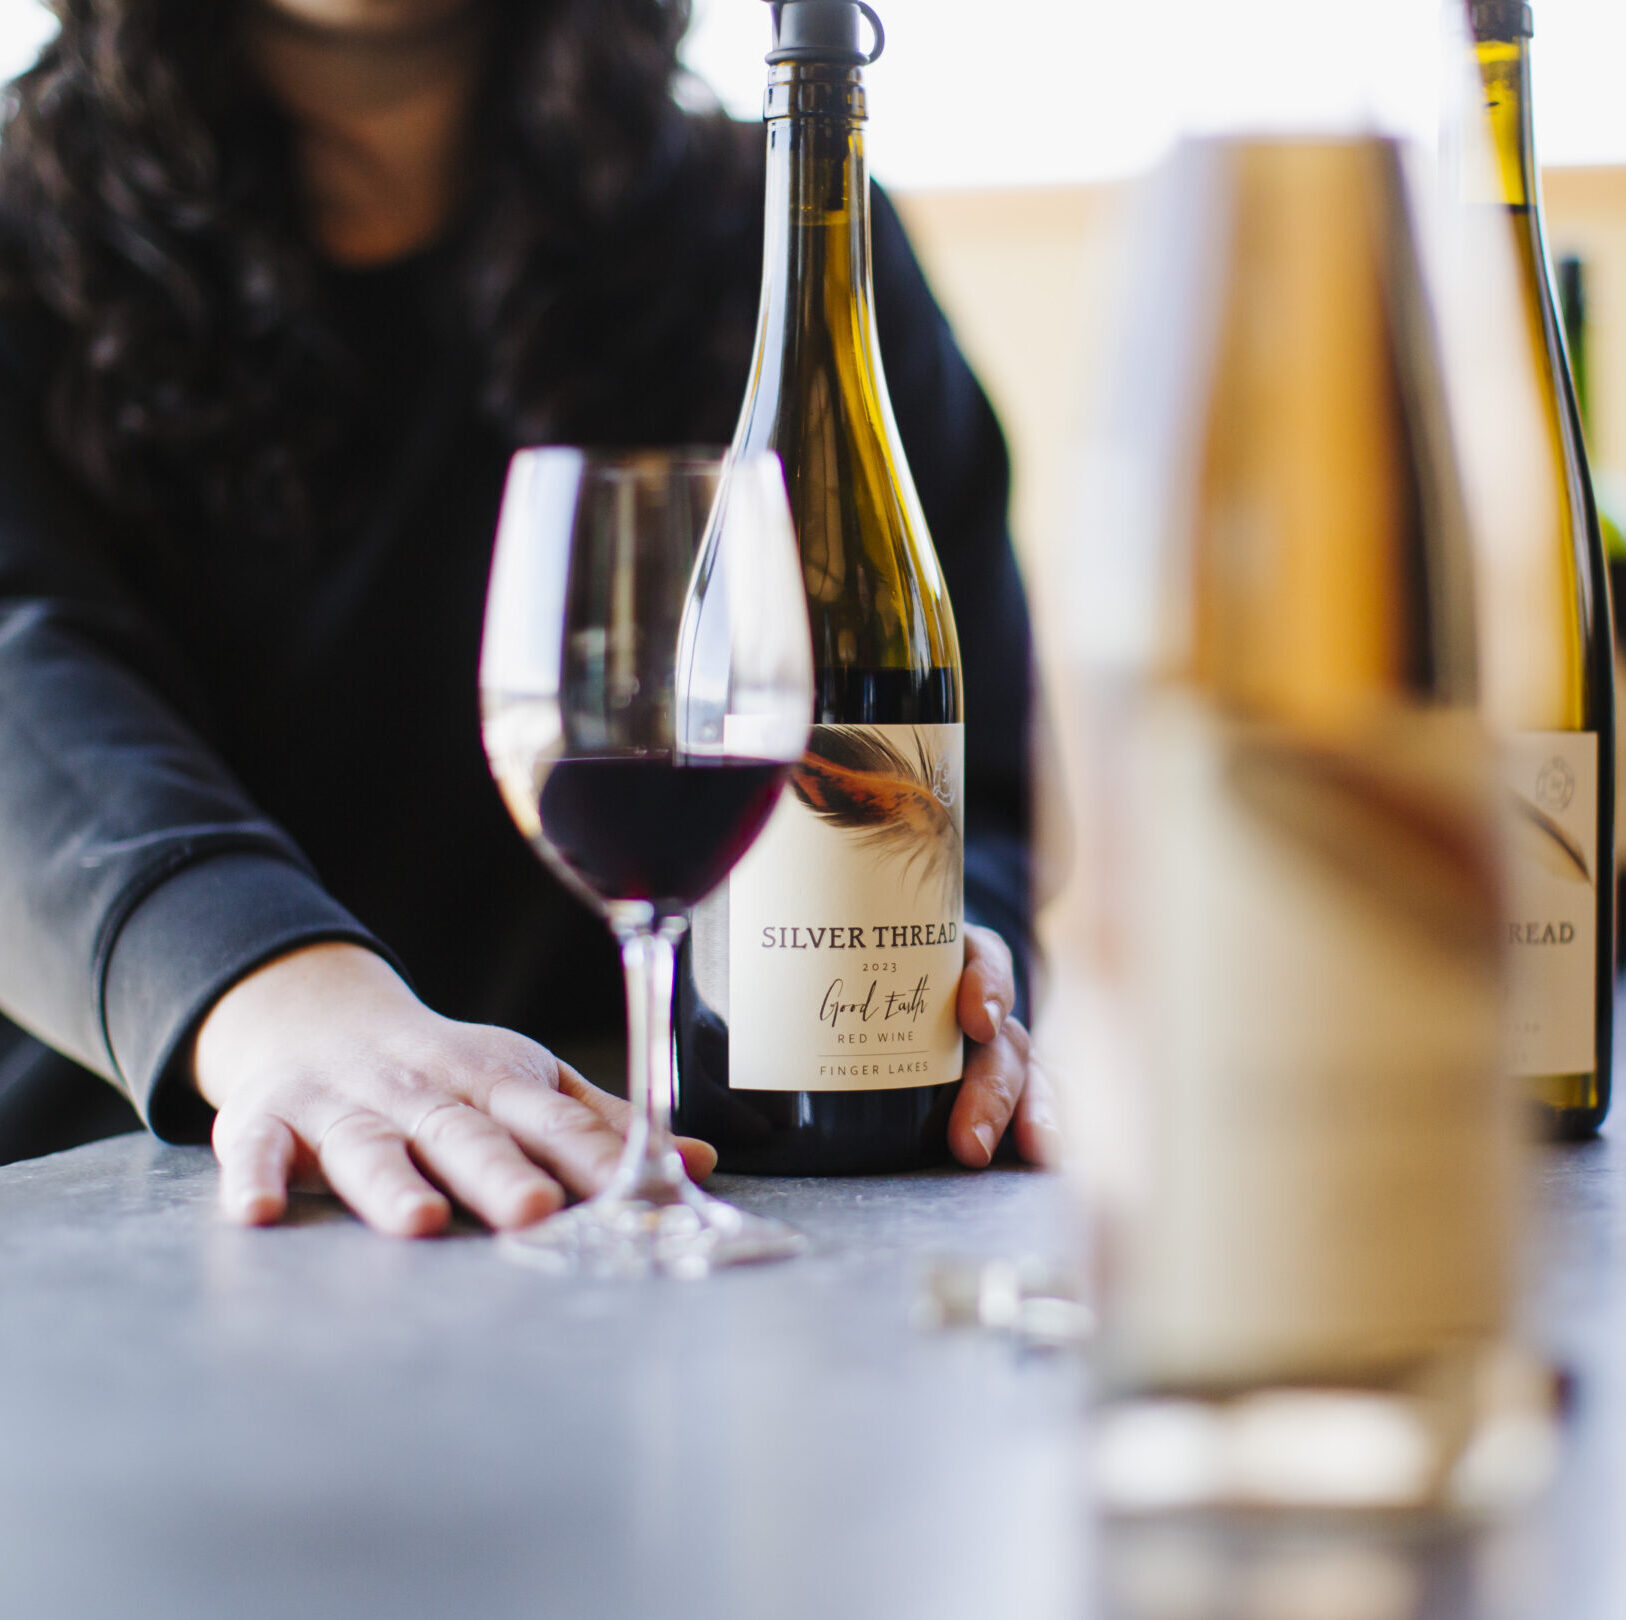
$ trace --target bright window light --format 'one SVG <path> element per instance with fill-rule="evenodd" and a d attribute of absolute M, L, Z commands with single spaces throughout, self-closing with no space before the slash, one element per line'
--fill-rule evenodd
<path fill-rule="evenodd" d="M 1215 0 L 1004 0 L 872 0 L 888 28 L 888 52 L 869 74 L 872 120 L 869 147 L 875 174 L 896 189 L 924 189 L 1076 183 L 1134 173 L 1166 149 L 1204 77 L 1191 45 L 1216 15 Z M 1534 68 L 1538 150 L 1545 165 L 1626 163 L 1626 118 L 1622 118 L 1617 66 L 1626 58 L 1626 5 L 1620 0 L 1533 0 L 1536 25 Z M 734 113 L 759 116 L 769 18 L 763 0 L 697 0 L 687 59 Z M 1301 32 L 1311 20 L 1305 9 L 1323 7 L 1340 28 L 1361 27 L 1361 14 L 1323 0 L 1294 0 L 1283 12 Z M 1263 57 L 1253 68 L 1262 104 L 1279 104 L 1287 62 Z M 1247 97 L 1246 84 L 1232 89 L 1231 101 Z"/>
<path fill-rule="evenodd" d="M 1214 12 L 1214 0 L 1007 0 L 997 8 L 982 0 L 874 0 L 888 29 L 889 52 L 870 74 L 873 119 L 870 148 L 876 174 L 898 189 L 1068 184 L 1134 173 L 1156 159 L 1178 128 L 1183 96 L 1191 89 L 1172 48 Z M 1537 149 L 1546 165 L 1626 163 L 1626 118 L 1622 118 L 1615 70 L 1626 57 L 1626 5 L 1620 0 L 1534 0 Z M 763 0 L 693 0 L 695 19 L 686 58 L 733 113 L 748 118 L 759 116 L 769 20 Z M 56 25 L 38 0 L 0 0 L 0 79 L 27 67 Z M 1267 59 L 1256 66 L 1263 89 L 1282 64 Z M 1326 4 L 1326 0 L 1294 0 L 1297 6 Z"/>
<path fill-rule="evenodd" d="M 56 31 L 56 21 L 37 0 L 0 0 L 0 80 L 8 80 L 31 64 L 44 44 Z"/>

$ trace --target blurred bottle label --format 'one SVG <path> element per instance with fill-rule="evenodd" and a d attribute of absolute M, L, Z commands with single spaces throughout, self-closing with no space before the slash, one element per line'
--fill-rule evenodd
<path fill-rule="evenodd" d="M 1505 781 L 1511 801 L 1510 857 L 1508 869 L 1508 1059 L 1514 1075 L 1529 1076 L 1586 1073 L 1595 1066 L 1598 826 L 1598 738 L 1595 732 L 1518 733 L 1507 741 Z"/>
<path fill-rule="evenodd" d="M 789 1091 L 866 1091 L 949 1083 L 961 1077 L 962 1046 L 954 1003 L 963 961 L 963 725 L 815 725 L 807 750 L 766 829 L 731 875 L 727 894 L 730 1089 Z"/>
<path fill-rule="evenodd" d="M 1231 718 L 1185 695 L 1149 698 L 1133 733 L 1125 806 L 1128 864 L 1136 890 L 1128 911 L 1128 959 L 1145 1045 L 1146 1208 L 1129 1236 L 1113 1359 L 1134 1383 L 1170 1385 L 1348 1375 L 1499 1331 L 1505 1319 L 1514 1144 L 1508 1110 L 1495 1106 L 1500 1085 L 1496 851 L 1484 736 L 1470 714 L 1403 707 L 1353 738 Z"/>

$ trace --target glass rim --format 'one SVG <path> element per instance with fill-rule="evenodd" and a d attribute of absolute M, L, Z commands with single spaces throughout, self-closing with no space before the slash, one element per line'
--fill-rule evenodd
<path fill-rule="evenodd" d="M 550 443 L 524 446 L 514 451 L 512 461 L 577 458 L 584 476 L 640 478 L 702 473 L 715 474 L 733 460 L 747 465 L 765 458 L 779 459 L 770 451 L 752 451 L 739 456 L 726 444 L 686 444 L 671 446 L 612 446 L 602 447 Z"/>

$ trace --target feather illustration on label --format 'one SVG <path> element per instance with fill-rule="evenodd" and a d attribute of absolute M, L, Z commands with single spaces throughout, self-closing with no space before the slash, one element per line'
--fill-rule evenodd
<path fill-rule="evenodd" d="M 1558 822 L 1523 795 L 1515 792 L 1513 799 L 1516 814 L 1514 836 L 1516 858 L 1534 861 L 1550 874 L 1562 880 L 1591 884 L 1592 878 L 1586 851 Z"/>
<path fill-rule="evenodd" d="M 943 754 L 933 749 L 928 732 L 946 728 L 838 726 L 817 726 L 805 757 L 792 773 L 791 784 L 797 798 L 827 824 L 854 834 L 866 848 L 887 859 L 899 860 L 918 875 L 922 889 L 935 882 L 943 896 L 945 910 L 958 911 L 964 871 L 958 788 Z M 913 746 L 909 754 L 888 739 L 886 731 L 908 732 Z"/>
<path fill-rule="evenodd" d="M 1505 781 L 1509 797 L 1508 966 L 1507 1036 L 1512 1073 L 1522 1076 L 1583 1074 L 1596 1064 L 1596 914 L 1598 737 L 1593 732 L 1541 732 L 1520 734 L 1508 742 Z"/>
<path fill-rule="evenodd" d="M 728 907 L 729 1085 L 735 1089 L 801 1091 L 874 1090 L 952 1082 L 960 1077 L 962 1048 L 954 1004 L 963 962 L 963 727 L 947 725 L 815 725 L 807 750 L 767 828 L 730 877 Z"/>

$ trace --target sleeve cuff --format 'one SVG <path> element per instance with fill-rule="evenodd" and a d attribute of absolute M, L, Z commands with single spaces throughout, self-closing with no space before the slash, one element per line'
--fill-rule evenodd
<path fill-rule="evenodd" d="M 102 985 L 103 1028 L 116 1074 L 144 1122 L 157 1136 L 170 1141 L 207 1141 L 213 1114 L 182 1069 L 189 1040 L 206 1012 L 227 989 L 263 963 L 301 946 L 330 941 L 356 942 L 399 964 L 359 922 L 300 868 L 268 854 L 230 851 L 186 865 L 148 894 L 125 920 L 111 948 Z"/>

